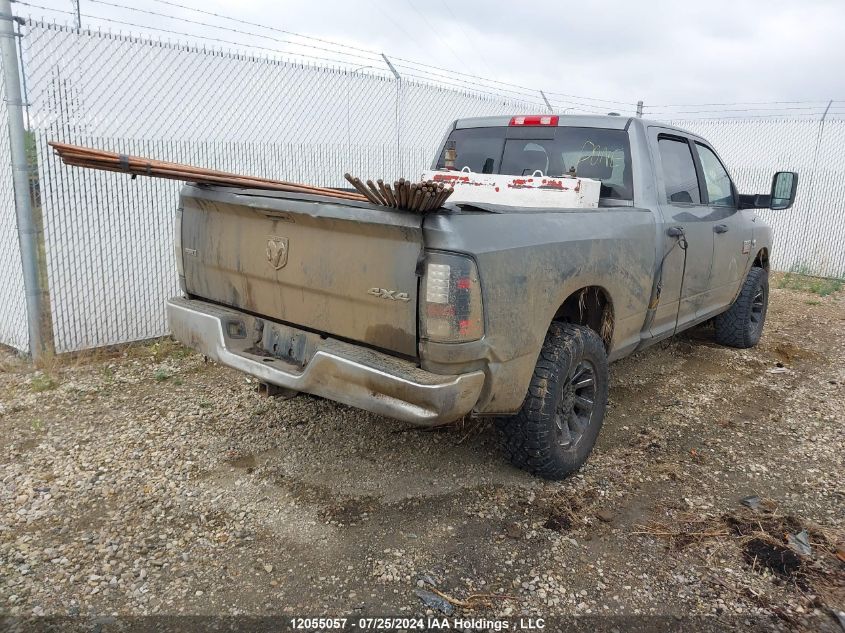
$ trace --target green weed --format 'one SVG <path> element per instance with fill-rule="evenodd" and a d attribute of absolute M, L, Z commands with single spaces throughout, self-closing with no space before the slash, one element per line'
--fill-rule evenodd
<path fill-rule="evenodd" d="M 810 276 L 796 272 L 788 272 L 781 277 L 777 284 L 777 288 L 809 292 L 824 297 L 840 291 L 843 286 L 843 280 Z"/>
<path fill-rule="evenodd" d="M 30 380 L 30 389 L 34 392 L 38 393 L 54 389 L 58 386 L 58 382 L 51 376 L 47 374 L 38 374 Z"/>

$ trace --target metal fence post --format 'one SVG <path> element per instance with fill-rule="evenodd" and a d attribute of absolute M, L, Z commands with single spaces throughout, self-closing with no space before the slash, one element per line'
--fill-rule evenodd
<path fill-rule="evenodd" d="M 539 90 L 540 93 L 544 102 L 550 113 L 554 113 L 554 109 L 551 104 L 542 90 Z"/>
<path fill-rule="evenodd" d="M 804 221 L 801 233 L 802 239 L 807 234 L 810 224 L 810 219 L 813 215 L 815 200 L 816 190 L 815 186 L 819 167 L 819 155 L 824 136 L 825 123 L 830 109 L 834 100 L 829 101 L 819 121 L 818 126 L 812 160 L 811 170 L 808 184 L 809 190 Z"/>
<path fill-rule="evenodd" d="M 385 54 L 380 53 L 396 81 L 396 110 L 395 114 L 396 118 L 396 136 L 397 158 L 400 168 L 400 174 L 402 171 L 401 143 L 401 76 Z"/>
<path fill-rule="evenodd" d="M 45 349 L 44 299 L 39 271 L 38 240 L 39 229 L 34 216 L 32 206 L 23 110 L 25 106 L 22 97 L 17 51 L 13 25 L 14 17 L 12 13 L 10 0 L 0 0 L 0 47 L 6 92 L 10 146 L 13 176 L 17 226 L 25 288 L 30 352 L 34 360 L 38 360 Z"/>
<path fill-rule="evenodd" d="M 638 118 L 642 118 L 643 114 L 643 105 L 644 105 L 642 100 L 637 101 L 636 112 L 636 117 Z"/>

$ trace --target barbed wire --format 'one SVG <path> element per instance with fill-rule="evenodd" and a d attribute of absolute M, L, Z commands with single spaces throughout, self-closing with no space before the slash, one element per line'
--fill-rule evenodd
<path fill-rule="evenodd" d="M 721 112 L 725 113 L 744 112 L 750 112 L 773 111 L 780 112 L 804 110 L 819 110 L 823 111 L 832 109 L 828 104 L 836 103 L 831 101 L 819 106 L 792 106 L 770 107 L 738 108 L 726 108 L 698 110 L 661 110 L 654 112 L 649 112 L 649 114 L 703 114 Z"/>
<path fill-rule="evenodd" d="M 113 24 L 263 51 L 278 55 L 308 59 L 331 64 L 354 65 L 352 60 L 378 64 L 371 69 L 381 72 L 384 61 L 382 53 L 361 47 L 303 34 L 184 4 L 170 0 L 152 0 L 160 4 L 212 17 L 326 45 L 320 46 L 161 12 L 105 0 L 87 0 L 92 3 L 211 29 L 216 29 L 252 38 L 260 38 L 293 47 L 300 47 L 344 58 L 339 59 L 292 50 L 284 50 L 261 45 L 133 22 L 88 13 L 80 14 L 85 18 Z M 397 56 L 390 55 L 391 63 L 400 70 L 402 76 L 445 85 L 486 95 L 507 98 L 516 97 L 534 102 L 542 108 L 545 104 L 537 100 L 541 89 L 484 77 Z M 845 100 L 811 100 L 667 104 L 642 104 L 646 116 L 732 113 L 737 112 L 757 113 L 750 118 L 763 118 L 762 112 L 780 112 L 804 110 L 817 110 L 821 112 L 794 112 L 794 116 L 820 116 L 825 109 L 831 114 L 840 114 L 841 110 L 829 107 Z M 544 90 L 550 106 L 562 110 L 577 110 L 597 114 L 607 114 L 602 104 L 610 106 L 625 106 L 624 111 L 633 113 L 639 103 L 608 99 Z M 77 13 L 20 0 L 15 4 L 73 16 Z M 700 110 L 671 110 L 685 107 L 712 108 Z M 755 107 L 735 108 L 731 106 L 759 106 Z M 419 13 L 409 0 L 409 6 Z"/>
<path fill-rule="evenodd" d="M 252 26 L 257 26 L 289 35 L 317 41 L 339 47 L 346 48 L 379 56 L 378 52 L 347 44 L 340 43 L 280 29 L 272 26 L 264 25 L 225 15 L 167 0 L 152 0 L 155 2 L 228 20 Z M 396 66 L 407 64 L 420 68 L 428 68 L 468 77 L 473 79 L 530 91 L 536 94 L 538 89 L 517 84 L 483 77 L 401 57 L 391 54 L 390 57 Z M 557 96 L 571 97 L 588 101 L 596 101 L 615 104 L 636 106 L 636 102 L 629 102 L 576 95 L 557 93 L 546 91 L 546 94 L 553 94 Z M 397 64 L 394 60 L 397 60 L 403 64 Z"/>
<path fill-rule="evenodd" d="M 503 88 L 494 88 L 499 93 L 508 94 L 536 99 L 539 94 L 539 90 L 491 80 L 477 76 L 443 69 L 448 75 L 427 70 L 419 70 L 417 66 L 424 68 L 437 68 L 432 66 L 415 62 L 409 62 L 403 63 L 403 58 L 392 56 L 392 59 L 400 60 L 393 64 L 399 68 L 411 70 L 455 83 L 462 84 L 478 89 L 478 81 L 520 88 L 520 90 L 515 90 Z M 259 37 L 270 40 L 295 46 L 304 46 L 327 52 L 335 52 L 328 49 L 277 38 L 239 29 L 214 25 L 209 23 L 138 8 L 104 0 L 88 0 L 90 2 L 123 9 L 211 28 L 215 28 L 244 35 Z M 350 53 L 337 52 L 337 54 L 357 57 L 365 61 L 382 63 L 381 53 L 349 46 L 355 50 L 365 52 L 373 57 L 367 57 Z M 596 112 L 602 112 L 590 104 L 571 101 L 565 101 L 564 105 L 578 105 Z M 226 18 L 220 14 L 203 11 L 201 13 L 210 13 L 220 18 L 236 20 L 230 18 Z M 463 80 L 454 76 L 457 75 L 469 77 L 471 81 Z M 409 6 L 420 15 L 421 15 L 414 5 L 409 2 Z M 419 74 L 415 74 L 416 78 L 425 79 Z M 624 102 L 618 102 L 606 101 L 610 103 L 624 104 Z M 338 48 L 346 45 L 337 44 Z M 175 5 L 175 3 L 167 2 L 167 4 Z M 273 27 L 263 27 L 274 30 Z M 407 64 L 414 64 L 413 68 Z M 291 51 L 292 55 L 298 53 Z M 582 99 L 590 99 L 588 96 Z M 289 34 L 293 32 L 284 31 Z M 429 28 L 433 28 L 429 23 Z"/>
<path fill-rule="evenodd" d="M 199 35 L 158 26 L 149 26 L 129 21 L 83 13 L 82 17 L 114 24 L 214 42 L 218 44 L 226 44 L 268 52 L 283 56 L 302 57 L 328 63 L 349 63 L 342 60 L 335 60 L 319 56 L 260 45 L 252 44 L 206 35 Z M 438 73 L 429 72 L 425 75 L 404 72 L 402 76 L 430 83 L 434 83 L 486 96 L 509 99 L 516 97 L 523 100 L 530 99 L 534 104 L 544 110 L 544 104 L 538 99 L 540 91 L 524 92 L 502 89 L 494 90 L 471 81 Z M 605 111 L 585 103 L 566 101 L 550 100 L 551 104 L 561 109 L 576 109 L 595 114 L 605 114 Z M 75 12 L 47 7 L 30 2 L 18 1 L 20 5 L 52 11 L 58 13 L 75 16 Z M 119 6 L 113 3 L 102 0 L 96 0 L 103 4 Z M 380 61 L 364 58 L 364 60 L 373 62 Z M 400 63 L 396 65 L 405 68 Z"/>
<path fill-rule="evenodd" d="M 254 26 L 294 37 L 315 41 L 335 47 L 348 49 L 357 52 L 354 54 L 272 37 L 253 32 L 172 15 L 104 0 L 89 0 L 89 2 L 197 25 L 207 28 L 214 28 L 252 37 L 258 37 L 295 46 L 307 47 L 327 53 L 356 58 L 371 62 L 384 63 L 380 52 L 342 43 L 335 42 L 241 19 L 167 0 L 153 0 L 162 4 L 237 23 Z M 536 99 L 539 89 L 462 72 L 393 55 L 389 56 L 395 67 L 442 78 L 442 74 L 431 72 L 428 68 L 448 73 L 450 78 L 456 75 L 467 78 L 476 86 L 480 84 L 488 89 L 510 94 L 518 94 Z M 636 103 L 545 91 L 548 95 L 620 105 L 636 106 Z M 139 25 L 125 21 L 88 14 L 84 14 L 83 17 L 154 30 L 163 30 L 159 27 Z M 41 6 L 25 2 L 19 4 L 72 15 L 76 13 Z M 211 38 L 195 34 L 186 34 L 186 36 L 220 41 L 220 38 Z M 315 57 L 290 50 L 287 54 Z M 239 45 L 255 48 L 263 48 L 251 44 L 239 43 Z M 327 60 L 329 61 L 345 63 L 345 60 Z M 493 86 L 504 86 L 508 88 L 498 88 Z M 357 53 L 363 53 L 366 57 Z"/>
<path fill-rule="evenodd" d="M 796 117 L 813 117 L 820 118 L 822 113 L 806 113 L 802 114 L 779 114 L 757 115 L 729 116 L 701 117 L 697 117 L 686 119 L 682 117 L 663 116 L 659 117 L 648 117 L 661 121 L 681 121 L 685 120 L 694 121 L 701 121 L 736 120 L 759 119 L 767 119 L 787 121 Z M 845 114 L 845 110 L 837 112 L 833 112 L 833 114 Z"/>
<path fill-rule="evenodd" d="M 806 100 L 784 101 L 769 101 L 747 102 L 740 101 L 736 102 L 712 103 L 695 103 L 673 104 L 651 104 L 645 107 L 695 107 L 718 106 L 745 105 L 767 105 L 790 104 L 815 103 L 825 104 L 831 101 L 835 103 L 838 102 L 845 102 L 845 100 L 829 99 L 822 99 L 820 100 Z"/>
<path fill-rule="evenodd" d="M 216 25 L 210 23 L 148 10 L 103 0 L 86 0 L 89 2 L 126 10 L 157 17 L 164 18 L 195 25 L 221 30 L 251 37 L 256 37 L 294 46 L 298 46 L 330 53 L 368 61 L 381 61 L 381 56 L 369 57 L 356 53 L 348 53 L 329 49 L 309 44 L 301 43 L 253 32 Z M 138 28 L 155 28 L 141 26 Z M 106 19 L 100 17 L 94 19 Z"/>
<path fill-rule="evenodd" d="M 246 49 L 254 49 L 278 54 L 283 56 L 300 57 L 316 60 L 332 64 L 344 63 L 351 66 L 351 63 L 324 57 L 252 44 L 205 35 L 201 35 L 160 27 L 150 26 L 113 18 L 82 13 L 81 16 L 89 19 L 98 20 L 114 24 L 164 33 L 242 47 Z M 75 12 L 57 9 L 19 0 L 16 0 L 16 4 L 50 11 L 75 16 Z"/>

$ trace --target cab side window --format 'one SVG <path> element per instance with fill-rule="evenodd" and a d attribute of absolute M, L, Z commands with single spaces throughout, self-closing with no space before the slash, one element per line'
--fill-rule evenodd
<path fill-rule="evenodd" d="M 700 143 L 696 143 L 696 147 L 703 172 L 709 205 L 716 206 L 734 207 L 735 203 L 730 178 L 727 172 L 713 151 Z"/>
<path fill-rule="evenodd" d="M 667 200 L 671 203 L 680 203 L 701 204 L 701 198 L 695 165 L 689 144 L 686 140 L 670 137 L 658 137 L 658 143 Z"/>

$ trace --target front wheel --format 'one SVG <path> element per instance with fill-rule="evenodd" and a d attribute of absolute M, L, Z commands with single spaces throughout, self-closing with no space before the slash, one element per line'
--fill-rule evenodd
<path fill-rule="evenodd" d="M 553 322 L 547 334 L 531 380 L 527 396 L 518 414 L 497 420 L 505 452 L 514 465 L 546 479 L 562 479 L 582 466 L 590 454 L 602 425 L 607 401 L 609 376 L 607 356 L 602 340 L 593 330 L 583 326 Z"/>
<path fill-rule="evenodd" d="M 764 268 L 753 267 L 749 272 L 737 298 L 731 307 L 725 312 L 714 318 L 715 336 L 716 342 L 722 345 L 738 348 L 749 348 L 755 346 L 761 338 L 767 312 L 769 293 L 768 273 Z"/>

